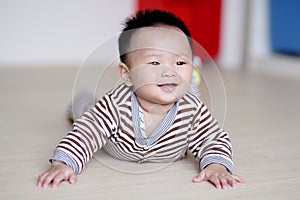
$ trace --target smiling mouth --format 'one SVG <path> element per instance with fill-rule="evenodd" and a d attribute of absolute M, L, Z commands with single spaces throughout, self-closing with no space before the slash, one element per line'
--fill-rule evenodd
<path fill-rule="evenodd" d="M 172 83 L 167 83 L 165 84 L 158 84 L 157 86 L 163 90 L 166 91 L 173 91 L 175 88 L 176 86 L 177 88 L 178 84 Z"/>
<path fill-rule="evenodd" d="M 158 87 L 175 87 L 179 84 L 173 83 L 168 83 L 164 84 L 158 84 Z"/>

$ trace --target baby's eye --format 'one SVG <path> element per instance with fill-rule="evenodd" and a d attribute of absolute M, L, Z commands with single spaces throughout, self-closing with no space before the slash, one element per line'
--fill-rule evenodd
<path fill-rule="evenodd" d="M 180 61 L 179 61 L 175 63 L 177 64 L 175 65 L 182 65 L 186 64 L 186 62 Z"/>
<path fill-rule="evenodd" d="M 156 61 L 153 61 L 148 64 L 155 65 L 160 65 L 160 63 Z"/>

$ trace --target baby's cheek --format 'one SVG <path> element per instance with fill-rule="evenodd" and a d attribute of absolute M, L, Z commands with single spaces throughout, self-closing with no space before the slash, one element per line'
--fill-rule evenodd
<path fill-rule="evenodd" d="M 156 75 L 154 71 L 153 67 L 149 66 L 138 66 L 140 67 L 136 67 L 133 69 L 131 71 L 132 82 L 135 88 L 137 89 L 143 86 L 156 83 Z"/>
<path fill-rule="evenodd" d="M 183 73 L 181 73 L 180 79 L 181 77 L 182 84 L 186 89 L 186 87 L 189 88 L 192 82 L 192 72 L 187 71 Z"/>

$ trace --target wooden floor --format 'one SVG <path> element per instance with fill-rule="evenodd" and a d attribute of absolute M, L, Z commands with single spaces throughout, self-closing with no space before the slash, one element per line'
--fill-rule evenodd
<path fill-rule="evenodd" d="M 0 69 L 0 131 L 1 135 L 0 144 L 0 199 L 98 199 L 215 199 L 300 199 L 300 191 L 300 78 L 291 78 L 265 74 L 236 72 L 223 72 L 227 98 L 227 109 L 225 123 L 225 128 L 230 134 L 233 144 L 235 168 L 235 172 L 246 180 L 246 184 L 224 191 L 218 191 L 208 183 L 195 184 L 190 181 L 198 172 L 195 160 L 189 155 L 187 159 L 166 165 L 150 164 L 139 164 L 117 161 L 99 153 L 93 158 L 79 178 L 75 185 L 63 184 L 58 189 L 42 189 L 35 186 L 38 174 L 49 167 L 48 159 L 57 143 L 71 127 L 65 117 L 65 109 L 71 97 L 76 70 L 69 68 L 41 69 Z"/>

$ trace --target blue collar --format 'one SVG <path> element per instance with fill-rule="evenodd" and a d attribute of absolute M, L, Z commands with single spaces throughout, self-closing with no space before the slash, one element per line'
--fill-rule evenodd
<path fill-rule="evenodd" d="M 150 137 L 146 137 L 142 132 L 140 128 L 139 107 L 140 107 L 137 99 L 133 91 L 132 90 L 131 99 L 132 114 L 133 126 L 135 135 L 135 139 L 136 143 L 144 147 L 148 147 L 152 145 L 163 135 L 167 132 L 174 122 L 178 109 L 179 105 L 179 101 L 177 101 L 174 105 L 168 112 L 161 122 L 154 130 L 151 134 Z"/>

